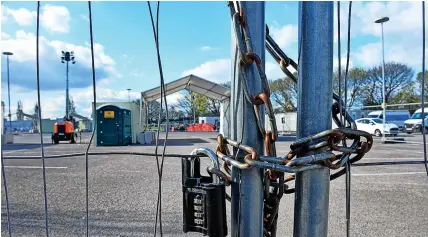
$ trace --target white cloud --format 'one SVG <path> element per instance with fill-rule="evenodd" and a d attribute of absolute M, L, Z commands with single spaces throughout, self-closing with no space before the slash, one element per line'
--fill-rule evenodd
<path fill-rule="evenodd" d="M 374 23 L 375 20 L 385 16 L 390 16 L 390 21 L 384 24 L 384 32 L 386 33 L 401 34 L 405 32 L 412 32 L 415 30 L 420 30 L 422 27 L 422 2 L 370 2 L 363 4 L 361 2 L 355 6 L 357 7 L 354 10 L 357 18 L 362 23 L 362 27 L 358 27 L 362 33 L 371 34 L 378 36 L 381 34 L 381 29 L 380 25 Z"/>
<path fill-rule="evenodd" d="M 216 48 L 209 46 L 203 46 L 199 49 L 202 51 L 209 51 L 217 49 Z"/>
<path fill-rule="evenodd" d="M 298 30 L 297 26 L 293 25 L 287 25 L 281 26 L 276 22 L 275 22 L 270 26 L 269 27 L 269 33 L 276 42 L 283 50 L 289 46 L 293 43 L 297 42 L 298 38 Z"/>
<path fill-rule="evenodd" d="M 70 14 L 67 8 L 63 6 L 56 6 L 48 4 L 42 7 L 42 12 L 40 17 L 41 21 L 41 25 L 47 30 L 52 33 L 68 33 L 70 29 L 69 24 L 70 18 Z"/>
<path fill-rule="evenodd" d="M 340 61 L 341 63 L 341 69 L 343 70 L 347 69 L 346 68 L 347 59 L 346 56 L 342 56 Z M 334 57 L 333 60 L 333 70 L 337 70 L 338 68 L 338 63 L 339 65 L 337 57 Z M 349 64 L 349 69 L 353 67 L 354 66 L 353 63 L 352 59 L 350 57 Z"/>
<path fill-rule="evenodd" d="M 53 42 L 40 35 L 39 42 L 40 57 L 48 57 L 52 59 L 59 59 L 61 55 L 61 51 L 74 51 L 76 61 L 84 65 L 91 65 L 91 54 L 89 46 L 83 46 L 71 44 L 61 41 L 54 40 Z M 34 34 L 20 30 L 16 32 L 15 38 L 9 38 L 8 40 L 2 41 L 2 47 L 14 53 L 13 60 L 20 62 L 35 60 L 36 54 L 36 38 Z M 110 66 L 114 66 L 115 64 L 114 60 L 104 52 L 104 47 L 100 44 L 96 43 L 94 44 L 95 66 L 97 67 Z"/>
<path fill-rule="evenodd" d="M 184 95 L 182 93 L 178 92 L 179 93 L 175 93 L 167 96 L 167 100 L 168 106 L 171 105 L 177 105 L 179 100 L 183 99 Z M 159 102 L 161 101 L 159 100 L 158 100 Z"/>
<path fill-rule="evenodd" d="M 3 24 L 7 22 L 8 20 L 8 15 L 7 10 L 8 8 L 6 6 L 2 5 L 1 8 L 1 23 Z"/>
<path fill-rule="evenodd" d="M 364 35 L 368 35 L 381 36 L 381 25 L 373 22 L 382 17 L 387 16 L 391 19 L 388 22 L 384 24 L 384 34 L 394 34 L 399 35 L 405 33 L 411 33 L 422 29 L 422 12 L 421 8 L 422 4 L 421 2 L 412 2 L 394 1 L 390 2 L 352 2 L 351 25 L 351 35 L 352 37 Z M 341 16 L 341 36 L 342 40 L 346 40 L 348 24 L 348 12 L 349 2 L 341 2 L 340 12 Z M 335 31 L 334 36 L 336 42 L 337 40 L 337 6 L 335 3 L 334 8 L 334 27 Z"/>
<path fill-rule="evenodd" d="M 270 80 L 274 80 L 285 77 L 285 75 L 280 68 L 279 64 L 273 62 L 267 61 L 265 64 L 265 73 L 268 79 Z"/>
<path fill-rule="evenodd" d="M 5 19 L 8 19 L 7 15 L 12 16 L 15 21 L 21 26 L 31 26 L 36 16 L 36 12 L 34 11 L 29 11 L 28 9 L 22 8 L 16 10 L 8 8 L 7 6 L 2 6 L 2 22 L 4 18 Z"/>
<path fill-rule="evenodd" d="M 186 76 L 190 74 L 192 74 L 211 81 L 219 83 L 229 81 L 231 80 L 231 60 L 229 59 L 216 59 L 218 60 L 208 61 L 192 69 L 185 70 L 182 74 L 182 76 Z"/>
<path fill-rule="evenodd" d="M 415 44 L 393 44 L 385 43 L 385 62 L 400 62 L 420 70 L 421 64 L 422 48 L 422 44 L 420 41 L 419 45 Z M 382 62 L 382 48 L 381 43 L 371 43 L 363 46 L 358 49 L 354 55 L 357 60 L 364 66 L 371 67 L 380 65 Z M 428 50 L 428 48 L 425 49 Z"/>
<path fill-rule="evenodd" d="M 74 51 L 76 63 L 70 67 L 70 77 L 73 79 L 70 87 L 80 87 L 90 85 L 92 81 L 87 78 L 91 78 L 91 56 L 90 49 L 87 45 L 85 46 L 70 44 L 66 42 L 55 40 L 51 41 L 42 36 L 39 38 L 40 62 L 41 75 L 43 76 L 43 82 L 45 89 L 52 90 L 63 86 L 62 81 L 57 79 L 64 76 L 63 65 L 60 61 L 61 51 Z M 34 81 L 36 52 L 36 38 L 34 34 L 28 33 L 22 30 L 15 32 L 15 37 L 12 36 L 7 39 L 2 39 L 2 49 L 15 53 L 11 58 L 11 70 L 20 71 L 20 73 L 14 75 L 14 83 L 24 86 L 29 89 L 34 89 L 35 85 Z M 112 78 L 116 77 L 120 78 L 122 76 L 115 70 L 115 61 L 105 53 L 104 48 L 101 44 L 96 43 L 94 46 L 95 64 L 98 79 Z M 2 62 L 2 71 L 5 66 Z"/>
<path fill-rule="evenodd" d="M 1 39 L 4 40 L 9 38 L 10 37 L 7 33 L 1 32 Z"/>

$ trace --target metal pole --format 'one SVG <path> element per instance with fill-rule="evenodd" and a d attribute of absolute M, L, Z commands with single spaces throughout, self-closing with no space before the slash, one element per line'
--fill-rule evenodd
<path fill-rule="evenodd" d="M 68 77 L 69 69 L 69 61 L 66 61 L 66 117 L 68 120 L 69 116 L 69 81 Z"/>
<path fill-rule="evenodd" d="M 384 70 L 385 66 L 384 53 L 384 36 L 383 23 L 381 23 L 382 35 L 382 76 L 383 86 L 382 84 L 383 90 L 383 123 L 382 140 L 384 143 L 385 139 L 385 129 L 386 111 L 386 103 L 385 86 L 385 77 Z"/>
<path fill-rule="evenodd" d="M 192 98 L 193 108 L 193 123 L 196 124 L 196 105 L 194 95 L 192 95 L 191 98 Z"/>
<path fill-rule="evenodd" d="M 10 81 L 9 64 L 9 55 L 5 55 L 7 56 L 7 71 L 8 87 L 8 105 L 9 109 L 8 107 L 9 112 L 8 115 L 9 119 L 9 123 L 10 133 L 12 133 L 12 129 L 11 116 L 11 112 L 10 95 Z"/>
<path fill-rule="evenodd" d="M 300 52 L 298 78 L 297 138 L 300 138 L 314 134 L 331 128 L 332 124 L 331 110 L 332 96 L 333 48 L 333 2 L 306 2 L 299 2 L 299 46 Z M 295 189 L 294 236 L 297 237 L 309 236 L 326 237 L 328 232 L 328 219 L 330 174 L 330 170 L 325 167 L 296 173 Z M 312 151 L 304 155 L 312 154 L 319 151 Z"/>
<path fill-rule="evenodd" d="M 232 167 L 231 208 L 231 236 L 248 237 L 258 237 L 263 236 L 263 195 L 262 170 L 257 168 L 252 168 L 244 170 L 240 170 Z M 242 74 L 239 73 L 239 66 L 240 58 L 236 51 L 236 38 L 232 32 L 232 68 L 231 99 L 230 106 L 231 138 L 256 149 L 259 154 L 263 154 L 263 140 L 258 127 L 256 117 L 253 111 L 253 105 L 245 98 L 241 82 L 243 81 Z M 242 2 L 242 10 L 246 13 L 247 25 L 253 44 L 253 52 L 259 56 L 264 66 L 265 54 L 265 3 L 260 1 Z M 254 66 L 245 68 L 244 75 L 246 78 L 249 93 L 253 95 L 263 92 L 261 81 L 259 75 Z M 242 161 L 244 153 L 242 151 L 237 154 L 240 161 Z M 260 114 L 264 115 L 264 107 L 261 106 Z M 262 124 L 264 124 L 264 116 L 260 116 Z"/>

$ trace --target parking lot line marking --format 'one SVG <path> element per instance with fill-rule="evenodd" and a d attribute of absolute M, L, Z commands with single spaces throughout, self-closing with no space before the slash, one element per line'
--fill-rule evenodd
<path fill-rule="evenodd" d="M 27 169 L 41 169 L 44 167 L 40 166 L 3 166 L 6 168 L 12 168 Z M 45 167 L 45 169 L 66 169 L 69 167 Z"/>
<path fill-rule="evenodd" d="M 28 149 L 19 149 L 17 150 L 9 150 L 3 151 L 3 154 L 7 154 L 17 152 L 30 150 Z"/>
<path fill-rule="evenodd" d="M 364 158 L 361 160 L 377 160 L 382 159 L 386 160 L 390 159 L 395 160 L 423 160 L 423 157 L 367 157 L 369 158 Z"/>
<path fill-rule="evenodd" d="M 396 173 L 362 173 L 358 174 L 357 172 L 357 174 L 353 173 L 352 176 L 378 176 L 395 175 L 403 175 L 420 174 L 426 174 L 426 172 L 398 172 Z"/>

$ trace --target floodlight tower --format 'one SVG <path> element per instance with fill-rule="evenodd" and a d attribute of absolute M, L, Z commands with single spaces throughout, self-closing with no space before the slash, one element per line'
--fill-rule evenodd
<path fill-rule="evenodd" d="M 375 23 L 379 23 L 381 24 L 382 38 L 382 82 L 383 94 L 382 92 L 383 98 L 383 116 L 382 114 L 383 120 L 383 125 L 382 138 L 382 142 L 385 142 L 386 140 L 385 135 L 385 131 L 386 113 L 386 109 L 385 82 L 385 75 L 384 70 L 385 72 L 384 47 L 384 32 L 383 23 L 389 21 L 389 17 L 384 17 L 375 21 Z"/>
<path fill-rule="evenodd" d="M 6 55 L 7 59 L 7 74 L 8 90 L 8 97 L 9 111 L 8 115 L 9 119 L 9 125 L 10 131 L 12 134 L 12 127 L 11 118 L 11 114 L 10 97 L 10 82 L 9 65 L 9 56 L 11 56 L 14 54 L 11 52 L 3 52 L 3 55 Z"/>
<path fill-rule="evenodd" d="M 69 69 L 69 63 L 70 61 L 73 65 L 74 64 L 76 63 L 73 50 L 70 52 L 66 51 L 62 51 L 61 61 L 62 63 L 66 63 L 66 118 L 69 119 L 69 105 L 70 107 L 69 100 L 69 81 L 68 77 Z"/>

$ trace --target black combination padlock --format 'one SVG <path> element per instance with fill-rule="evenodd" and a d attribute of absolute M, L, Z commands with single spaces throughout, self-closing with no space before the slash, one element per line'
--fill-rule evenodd
<path fill-rule="evenodd" d="M 185 233 L 190 232 L 199 232 L 211 237 L 222 237 L 227 236 L 226 209 L 225 202 L 225 185 L 216 175 L 208 176 L 202 176 L 200 173 L 200 158 L 182 158 L 182 174 L 183 196 L 183 230 Z M 195 150 L 192 154 L 206 154 L 210 157 L 214 167 L 218 168 L 218 161 L 214 153 L 205 148 L 200 148 Z M 214 158 L 210 156 L 214 154 Z"/>

